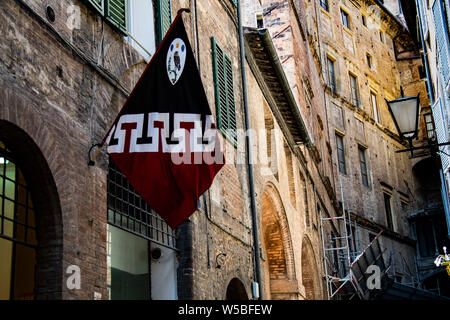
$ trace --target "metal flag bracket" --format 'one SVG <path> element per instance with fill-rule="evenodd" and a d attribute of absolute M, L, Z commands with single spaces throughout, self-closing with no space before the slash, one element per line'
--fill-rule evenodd
<path fill-rule="evenodd" d="M 96 165 L 95 161 L 103 145 L 104 144 L 98 143 L 93 145 L 92 145 L 90 149 L 89 148 L 88 157 L 88 166 L 92 167 Z M 91 158 L 91 154 L 93 150 L 96 146 L 98 148 L 96 152 L 93 157 L 94 158 Z"/>

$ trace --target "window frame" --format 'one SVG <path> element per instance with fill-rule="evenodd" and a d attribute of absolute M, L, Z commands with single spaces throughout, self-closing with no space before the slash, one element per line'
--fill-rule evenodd
<path fill-rule="evenodd" d="M 172 21 L 172 1 L 170 0 L 156 0 L 156 4 L 155 8 L 156 12 L 155 18 L 156 16 L 156 24 L 157 26 L 156 31 L 157 35 L 156 40 L 156 45 L 159 45 L 162 41 L 168 30 Z M 167 17 L 163 17 L 162 14 L 162 6 L 163 8 L 162 2 L 164 1 L 168 1 L 169 11 L 169 16 Z M 164 22 L 164 19 L 168 19 L 169 23 L 168 24 Z"/>
<path fill-rule="evenodd" d="M 365 14 L 361 14 L 361 22 L 363 26 L 367 28 L 367 18 Z"/>
<path fill-rule="evenodd" d="M 146 11 L 147 7 L 142 7 L 142 2 L 130 1 L 128 3 L 128 15 L 129 19 L 128 24 L 127 39 L 131 46 L 142 55 L 148 63 L 156 50 L 158 42 L 157 33 L 157 24 L 155 21 L 157 13 L 157 9 L 152 0 L 147 5 L 151 6 L 151 10 Z M 145 33 L 143 34 L 141 26 L 145 26 Z M 141 12 L 145 12 L 145 15 L 141 15 Z M 143 22 L 143 16 L 147 17 Z"/>
<path fill-rule="evenodd" d="M 351 100 L 353 105 L 359 108 L 360 106 L 358 78 L 356 75 L 350 72 L 349 73 L 350 86 L 351 96 Z M 354 88 L 353 85 L 352 80 L 354 80 Z"/>
<path fill-rule="evenodd" d="M 327 12 L 329 12 L 329 4 L 328 0 L 319 0 L 319 3 L 321 7 L 322 8 Z"/>
<path fill-rule="evenodd" d="M 345 149 L 344 136 L 337 132 L 335 133 L 336 139 L 336 149 L 337 153 L 338 167 L 339 173 L 346 175 L 347 175 L 347 170 L 345 158 Z"/>
<path fill-rule="evenodd" d="M 425 128 L 427 133 L 427 137 L 428 139 L 432 139 L 436 138 L 436 134 L 434 122 L 433 116 L 431 112 L 423 115 L 425 123 Z M 431 124 L 432 128 L 433 129 L 429 129 L 428 125 Z M 432 132 L 432 136 L 430 136 L 430 131 Z M 428 116 L 430 121 L 427 121 Z"/>
<path fill-rule="evenodd" d="M 348 12 L 341 7 L 340 9 L 341 23 L 341 24 L 349 30 L 351 30 L 350 15 Z"/>
<path fill-rule="evenodd" d="M 337 92 L 337 88 L 336 69 L 336 60 L 333 58 L 327 55 L 327 68 L 328 84 L 332 92 Z"/>
<path fill-rule="evenodd" d="M 361 171 L 362 182 L 363 186 L 370 188 L 369 175 L 368 165 L 367 160 L 367 148 L 364 147 L 360 145 L 358 145 L 358 152 L 360 165 Z"/>
<path fill-rule="evenodd" d="M 383 200 L 385 213 L 386 225 L 387 229 L 392 230 L 390 231 L 395 231 L 394 218 L 393 210 L 392 205 L 392 194 L 391 194 L 387 192 L 383 191 Z"/>
<path fill-rule="evenodd" d="M 131 233 L 160 245 L 171 249 L 177 251 L 177 244 L 176 231 L 171 229 L 163 219 L 153 210 L 145 202 L 133 188 L 125 176 L 110 157 L 107 179 L 107 223 L 112 225 L 118 228 Z M 126 206 L 128 210 L 118 209 Z M 134 213 L 130 214 L 130 207 Z M 119 198 L 119 188 L 121 196 Z M 110 205 L 113 201 L 114 205 Z"/>
<path fill-rule="evenodd" d="M 264 17 L 262 12 L 259 12 L 255 13 L 255 16 L 256 28 L 260 29 L 264 28 Z M 261 21 L 261 28 L 259 25 Z"/>
<path fill-rule="evenodd" d="M 233 64 L 232 60 L 218 44 L 214 37 L 211 37 L 213 71 L 216 112 L 216 118 L 217 128 L 232 145 L 237 149 L 237 127 L 236 104 L 234 86 Z M 220 69 L 223 73 L 223 80 L 220 79 Z M 221 86 L 220 81 L 223 82 Z M 221 65 L 220 60 L 222 60 Z M 225 90 L 224 92 L 220 90 Z"/>
<path fill-rule="evenodd" d="M 19 285 L 24 284 L 22 279 L 24 269 L 17 273 L 17 266 L 23 262 L 24 257 L 31 263 L 27 264 L 28 270 L 27 270 L 29 277 L 25 281 L 27 289 L 36 289 L 38 278 L 37 279 L 36 269 L 38 265 L 38 255 L 39 243 L 37 225 L 37 218 L 36 209 L 33 203 L 31 191 L 19 164 L 14 155 L 1 140 L 0 143 L 0 157 L 2 159 L 0 174 L 0 241 L 4 250 L 4 245 L 9 246 L 9 252 L 1 252 L 6 255 L 6 261 L 2 259 L 1 264 L 5 263 L 10 265 L 9 273 L 2 274 L 1 277 L 9 278 L 9 288 L 5 285 L 8 296 L 2 296 L 2 299 L 36 299 L 36 292 L 22 291 L 25 289 Z M 7 171 L 8 163 L 13 164 L 13 168 L 11 168 L 14 173 L 13 178 Z M 10 203 L 12 207 L 9 215 L 6 211 L 6 203 Z M 14 191 L 13 195 L 8 194 L 7 187 L 8 184 Z M 30 273 L 31 268 L 35 273 Z M 10 232 L 4 231 L 10 229 Z M 21 197 L 21 192 L 24 192 Z M 23 211 L 26 213 L 22 215 Z"/>
<path fill-rule="evenodd" d="M 2 190 L 0 193 L 0 238 L 29 247 L 37 249 L 38 244 L 37 234 L 36 215 L 35 209 L 31 197 L 31 192 L 21 171 L 19 165 L 14 158 L 14 155 L 7 150 L 8 149 L 0 147 L 0 158 L 3 158 L 5 163 L 2 172 L 0 172 L 0 190 Z M 5 216 L 5 208 L 8 200 L 13 206 L 14 213 L 12 218 Z M 7 161 L 14 164 L 14 180 L 6 174 Z M 16 225 L 22 226 L 25 233 L 24 240 L 15 237 Z M 6 193 L 6 187 L 8 182 L 14 185 L 14 199 L 10 198 Z M 13 236 L 8 236 L 4 234 L 5 226 L 5 222 L 10 222 L 13 229 Z M 25 222 L 21 222 L 17 216 L 17 208 L 19 207 L 25 209 Z M 25 191 L 26 195 L 25 203 L 21 202 L 18 195 L 20 190 L 19 187 Z M 28 239 L 29 231 L 34 232 L 34 238 Z M 29 224 L 29 219 L 33 219 L 33 223 Z M 22 177 L 24 183 L 20 182 L 20 177 Z M 28 214 L 32 212 L 32 217 Z"/>
<path fill-rule="evenodd" d="M 373 117 L 373 118 L 375 121 L 377 123 L 381 125 L 381 116 L 380 111 L 378 107 L 378 104 L 377 95 L 375 91 L 370 90 L 370 101 Z"/>
<path fill-rule="evenodd" d="M 152 288 L 155 275 L 158 275 L 157 266 L 153 267 L 153 259 L 152 254 L 153 250 L 159 248 L 164 252 L 176 255 L 179 254 L 177 234 L 176 230 L 172 230 L 168 225 L 155 211 L 151 209 L 133 188 L 126 177 L 120 170 L 110 157 L 107 178 L 107 268 L 108 275 L 107 282 L 108 298 L 112 299 L 111 292 L 114 290 L 111 271 L 113 266 L 112 254 L 119 251 L 112 250 L 112 228 L 116 228 L 120 232 L 138 240 L 146 243 L 147 251 L 146 263 L 148 267 L 148 282 L 145 287 L 148 289 L 149 297 L 141 296 L 135 299 L 146 299 L 143 301 L 154 299 L 156 292 Z M 177 291 L 176 276 L 176 271 L 174 270 L 172 283 Z"/>
<path fill-rule="evenodd" d="M 366 52 L 366 63 L 370 70 L 374 70 L 374 66 L 373 59 L 372 55 L 370 53 Z"/>
<path fill-rule="evenodd" d="M 117 30 L 123 34 L 128 36 L 129 26 L 129 5 L 128 0 L 83 0 L 91 7 L 104 19 Z M 110 12 L 115 5 L 117 5 L 116 1 L 123 1 L 123 5 L 124 9 L 123 14 L 123 21 L 119 21 L 115 18 L 117 18 L 117 13 L 111 16 Z"/>
<path fill-rule="evenodd" d="M 112 239 L 111 240 L 114 227 L 119 232 L 130 234 L 126 236 L 134 237 L 146 243 L 147 249 L 147 268 L 148 280 L 147 285 L 148 295 L 147 299 L 137 298 L 138 300 L 147 301 L 152 299 L 152 284 L 151 280 L 152 276 L 152 271 L 151 246 L 151 242 L 150 240 L 123 229 L 113 224 L 107 223 L 107 289 L 108 297 L 107 297 L 109 301 L 114 301 L 112 298 L 112 276 L 111 272 L 112 268 L 112 246 L 113 248 Z"/>

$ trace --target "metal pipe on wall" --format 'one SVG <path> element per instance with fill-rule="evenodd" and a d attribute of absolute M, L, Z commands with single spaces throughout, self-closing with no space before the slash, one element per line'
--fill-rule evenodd
<path fill-rule="evenodd" d="M 247 159 L 249 179 L 249 187 L 251 207 L 253 236 L 255 260 L 255 269 L 256 281 L 259 287 L 261 283 L 261 277 L 260 254 L 258 231 L 258 224 L 256 211 L 255 194 L 253 171 L 251 148 L 250 136 L 247 133 L 246 137 Z M 236 1 L 237 8 L 239 41 L 242 84 L 243 98 L 244 108 L 245 126 L 246 130 L 250 129 L 248 105 L 246 77 L 245 70 L 245 57 L 241 10 L 241 0 Z M 260 293 L 258 293 L 258 299 L 261 300 L 262 298 Z"/>

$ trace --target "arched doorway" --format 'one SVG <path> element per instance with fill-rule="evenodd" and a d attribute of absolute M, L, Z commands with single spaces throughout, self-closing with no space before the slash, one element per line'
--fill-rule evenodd
<path fill-rule="evenodd" d="M 0 120 L 0 300 L 62 299 L 62 233 L 61 212 L 55 184 L 48 165 L 38 147 L 24 131 L 11 123 Z"/>
<path fill-rule="evenodd" d="M 296 299 L 299 293 L 297 281 L 295 277 L 293 253 L 291 240 L 287 221 L 283 206 L 282 207 L 281 199 L 273 186 L 268 186 L 263 194 L 262 209 L 262 228 L 263 242 L 265 254 L 264 268 L 265 286 L 265 298 L 276 300 Z"/>
<path fill-rule="evenodd" d="M 314 256 L 313 248 L 308 238 L 306 236 L 302 243 L 302 254 L 301 258 L 302 264 L 302 283 L 305 288 L 306 298 L 308 300 L 316 300 L 321 299 L 319 279 L 318 275 L 317 266 Z"/>
<path fill-rule="evenodd" d="M 248 296 L 244 285 L 239 279 L 235 278 L 230 281 L 230 282 L 227 288 L 226 296 L 226 300 L 248 300 Z"/>

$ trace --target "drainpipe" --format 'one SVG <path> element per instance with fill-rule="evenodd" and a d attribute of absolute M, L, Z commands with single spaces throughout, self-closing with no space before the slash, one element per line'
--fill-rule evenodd
<path fill-rule="evenodd" d="M 258 231 L 258 223 L 256 211 L 254 181 L 252 160 L 250 135 L 246 134 L 247 159 L 249 179 L 249 187 L 251 206 L 252 224 L 254 248 L 255 260 L 255 273 L 256 279 L 259 289 L 258 299 L 262 300 L 260 287 L 261 283 L 260 253 Z M 245 66 L 245 59 L 244 44 L 242 23 L 241 8 L 241 0 L 236 1 L 237 7 L 239 40 L 240 50 L 241 75 L 242 77 L 242 87 L 244 107 L 245 129 L 249 131 L 250 127 L 247 93 Z"/>

